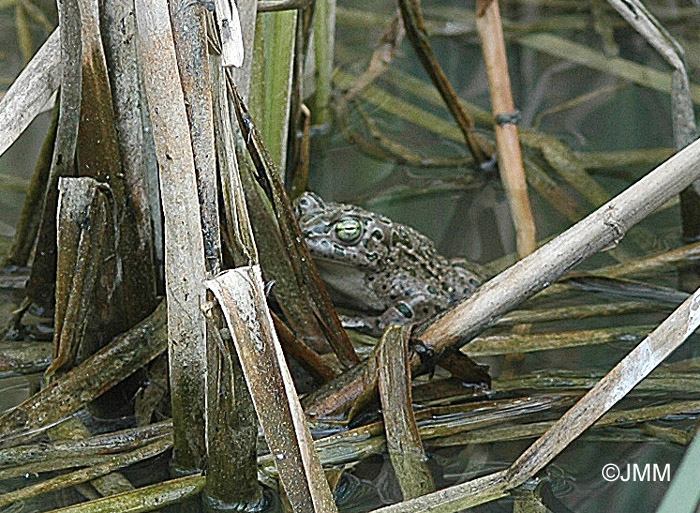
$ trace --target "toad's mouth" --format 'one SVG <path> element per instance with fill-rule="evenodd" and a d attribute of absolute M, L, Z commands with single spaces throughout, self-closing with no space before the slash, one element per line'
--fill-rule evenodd
<path fill-rule="evenodd" d="M 347 257 L 339 255 L 330 255 L 326 254 L 320 255 L 312 253 L 312 257 L 317 266 L 322 266 L 329 270 L 336 268 L 346 270 L 349 268 L 358 268 L 367 267 L 350 260 Z"/>

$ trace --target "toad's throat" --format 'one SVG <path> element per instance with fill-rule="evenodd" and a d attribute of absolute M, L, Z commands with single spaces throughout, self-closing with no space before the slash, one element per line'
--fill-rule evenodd
<path fill-rule="evenodd" d="M 346 262 L 315 256 L 314 261 L 333 301 L 338 306 L 362 312 L 381 312 L 388 307 L 366 283 L 366 270 Z"/>

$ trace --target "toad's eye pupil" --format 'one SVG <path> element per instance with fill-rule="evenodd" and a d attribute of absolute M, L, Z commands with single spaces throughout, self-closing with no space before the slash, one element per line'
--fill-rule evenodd
<path fill-rule="evenodd" d="M 360 237 L 362 232 L 360 222 L 356 219 L 348 218 L 339 221 L 335 226 L 335 231 L 338 238 L 343 242 L 350 243 L 357 241 Z"/>

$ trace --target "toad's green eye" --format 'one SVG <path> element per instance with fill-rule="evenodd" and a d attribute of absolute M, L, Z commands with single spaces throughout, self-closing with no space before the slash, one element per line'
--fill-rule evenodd
<path fill-rule="evenodd" d="M 361 223 L 356 218 L 347 218 L 341 220 L 336 223 L 335 228 L 336 235 L 342 242 L 349 243 L 355 242 L 361 237 L 362 231 Z"/>

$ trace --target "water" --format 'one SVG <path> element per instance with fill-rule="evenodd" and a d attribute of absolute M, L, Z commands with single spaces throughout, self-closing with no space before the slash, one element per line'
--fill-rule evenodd
<path fill-rule="evenodd" d="M 668 95 L 511 43 L 507 50 L 516 104 L 522 114 L 522 129 L 531 129 L 536 122 L 542 132 L 556 136 L 574 150 L 587 153 L 673 146 Z M 392 194 L 398 184 L 416 184 L 416 177 L 441 178 L 459 176 L 469 169 L 418 169 L 370 158 L 335 132 L 324 141 L 326 152 L 315 156 L 311 179 L 313 189 L 328 198 L 349 201 L 373 198 L 371 207 L 432 237 L 445 255 L 464 256 L 482 263 L 515 250 L 513 232 L 502 187 L 495 179 L 479 190 L 429 194 L 400 201 L 376 199 Z M 567 448 L 541 475 L 549 474 L 555 497 L 572 511 L 654 511 L 669 482 L 606 482 L 600 472 L 606 463 L 624 465 L 668 464 L 673 474 L 685 448 L 648 439 L 642 443 L 602 441 L 584 437 Z M 432 468 L 441 487 L 506 467 L 530 444 L 532 440 L 429 450 Z M 436 55 L 459 96 L 485 109 L 489 109 L 488 88 L 474 35 L 457 38 L 432 38 Z M 391 106 L 364 101 L 359 105 L 375 122 L 382 135 L 426 156 L 465 156 L 464 144 L 435 135 L 386 112 Z M 552 369 L 606 372 L 634 346 L 621 342 L 609 345 L 528 353 L 523 370 Z M 356 509 L 347 506 L 347 511 L 367 511 L 366 498 L 372 497 L 372 508 L 401 499 L 393 473 L 380 470 L 374 475 L 370 469 L 385 469 L 388 457 L 363 462 L 353 472 L 354 477 L 368 475 L 377 482 L 374 492 L 362 478 L 355 482 L 356 490 L 366 490 Z M 338 27 L 340 66 L 356 75 L 362 73 L 383 25 L 367 31 Z M 657 250 L 681 245 L 678 208 L 674 207 L 650 217 L 641 225 L 656 236 Z M 629 30 L 615 29 L 621 57 L 662 70 L 664 63 Z M 530 192 L 540 238 L 548 238 L 572 224 L 536 193 Z M 665 314 L 658 313 L 600 320 L 553 323 L 546 331 L 568 330 L 661 321 Z M 654 167 L 653 163 L 593 175 L 611 196 Z M 375 83 L 389 92 L 449 121 L 447 110 L 403 90 L 389 72 Z M 535 22 L 560 12 L 504 2 L 503 16 L 514 21 Z M 428 82 L 410 45 L 404 41 L 392 67 Z M 347 19 L 352 9 L 382 12 L 386 24 L 394 12 L 392 4 L 340 3 L 339 20 Z M 600 50 L 602 40 L 590 31 L 554 32 L 560 36 Z M 468 18 L 454 15 L 463 3 L 423 4 L 427 12 L 452 14 L 441 18 L 457 23 Z M 590 91 L 599 91 L 599 95 L 568 110 L 555 111 L 558 106 Z M 549 174 L 589 212 L 593 206 L 548 169 Z M 690 339 L 671 359 L 697 356 L 697 340 Z M 513 506 L 509 499 L 481 506 L 478 511 L 511 511 Z M 584 268 L 612 263 L 609 255 L 600 255 L 583 264 Z M 651 280 L 677 288 L 677 276 L 673 273 Z M 671 31 L 676 35 L 696 39 L 682 24 Z M 360 115 L 354 115 L 352 128 L 366 134 Z M 620 246 L 637 255 L 640 249 L 626 239 Z M 581 301 L 610 301 L 604 297 L 588 294 Z M 539 153 L 526 149 L 527 156 L 542 164 Z M 500 359 L 489 360 L 493 371 L 498 372 Z M 669 7 L 667 3 L 652 2 L 652 6 Z"/>

